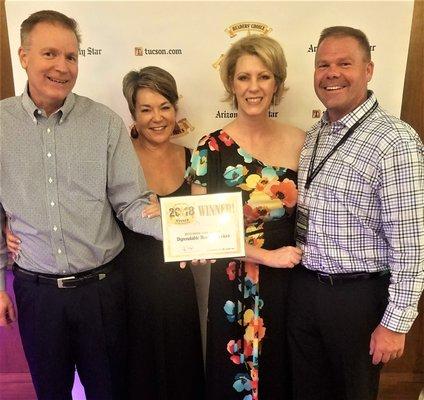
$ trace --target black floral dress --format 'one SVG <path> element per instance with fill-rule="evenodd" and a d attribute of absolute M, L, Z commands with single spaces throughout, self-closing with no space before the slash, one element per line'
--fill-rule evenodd
<path fill-rule="evenodd" d="M 125 247 L 120 256 L 120 261 L 123 265 L 126 277 L 128 325 L 128 371 L 127 371 L 129 399 L 134 400 L 198 400 L 204 397 L 204 371 L 198 309 L 193 275 L 190 268 L 181 269 L 178 263 L 164 263 L 162 242 L 151 237 L 135 233 L 126 228 L 121 222 L 120 226 L 124 237 Z M 167 196 L 190 195 L 190 186 L 184 181 L 180 188 Z M 186 166 L 190 159 L 190 151 L 186 148 Z"/>
<path fill-rule="evenodd" d="M 286 299 L 290 270 L 271 268 L 253 263 L 222 258 L 212 265 L 208 309 L 207 349 L 206 362 L 206 398 L 232 400 L 277 400 L 290 398 L 290 381 L 286 340 Z M 254 158 L 235 143 L 228 134 L 220 130 L 202 138 L 192 156 L 191 165 L 187 172 L 188 181 L 207 187 L 207 193 L 241 191 L 243 196 L 246 243 L 271 250 L 286 245 L 294 245 L 295 208 L 297 199 L 296 172 L 286 168 L 266 165 Z"/>

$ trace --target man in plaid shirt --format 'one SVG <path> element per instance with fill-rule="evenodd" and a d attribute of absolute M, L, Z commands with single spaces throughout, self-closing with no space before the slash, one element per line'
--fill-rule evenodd
<path fill-rule="evenodd" d="M 293 366 L 294 398 L 301 400 L 365 400 L 377 398 L 380 368 L 383 364 L 402 355 L 406 335 L 417 315 L 417 305 L 424 286 L 424 147 L 416 132 L 409 125 L 381 109 L 374 94 L 366 88 L 373 72 L 369 43 L 364 33 L 354 28 L 337 26 L 325 29 L 321 34 L 315 60 L 314 86 L 317 95 L 327 109 L 322 118 L 309 132 L 300 158 L 298 213 L 296 240 L 304 252 L 302 264 L 294 269 L 290 299 L 289 334 Z"/>

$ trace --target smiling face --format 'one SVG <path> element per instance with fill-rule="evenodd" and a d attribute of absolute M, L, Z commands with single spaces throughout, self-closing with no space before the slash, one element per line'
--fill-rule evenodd
<path fill-rule="evenodd" d="M 35 25 L 29 35 L 27 41 L 24 45 L 19 48 L 19 55 L 21 64 L 28 74 L 29 92 L 31 98 L 37 107 L 45 110 L 48 116 L 62 106 L 64 101 L 75 85 L 78 73 L 78 41 L 73 31 L 58 24 L 54 24 L 42 22 Z"/>
<path fill-rule="evenodd" d="M 322 41 L 317 50 L 315 64 L 314 85 L 316 94 L 327 109 L 330 121 L 333 122 L 338 120 L 352 111 L 364 102 L 367 98 L 367 84 L 371 80 L 373 72 L 373 63 L 367 60 L 364 52 L 359 45 L 356 39 L 349 37 L 328 37 Z"/>
<path fill-rule="evenodd" d="M 258 56 L 246 54 L 239 57 L 236 64 L 233 82 L 233 90 L 237 100 L 238 108 L 238 112 L 249 116 L 262 115 L 267 114 L 269 108 L 274 94 L 277 88 L 275 79 L 273 73 L 264 64 Z"/>
<path fill-rule="evenodd" d="M 153 144 L 160 144 L 169 140 L 173 132 L 176 121 L 176 111 L 174 106 L 163 96 L 159 93 L 148 88 L 140 88 L 137 92 L 136 98 L 135 121 L 135 125 L 138 132 L 144 139 Z"/>

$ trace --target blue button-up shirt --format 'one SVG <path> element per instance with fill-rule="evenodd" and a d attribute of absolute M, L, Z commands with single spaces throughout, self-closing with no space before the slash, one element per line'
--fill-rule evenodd
<path fill-rule="evenodd" d="M 145 180 L 125 127 L 120 117 L 105 106 L 89 99 L 72 93 L 68 95 L 62 107 L 49 117 L 33 103 L 26 90 L 22 96 L 6 99 L 0 102 L 1 127 L 0 136 L 0 210 L 1 220 L 6 214 L 10 230 L 22 240 L 20 255 L 16 262 L 22 268 L 42 273 L 69 274 L 95 268 L 113 259 L 123 249 L 123 239 L 114 218 L 114 212 L 131 230 L 161 238 L 160 218 L 146 219 L 141 217 L 142 207 L 148 204 L 148 196 L 151 192 L 147 190 Z M 4 286 L 3 270 L 5 263 L 4 239 L 0 239 L 0 291 Z"/>

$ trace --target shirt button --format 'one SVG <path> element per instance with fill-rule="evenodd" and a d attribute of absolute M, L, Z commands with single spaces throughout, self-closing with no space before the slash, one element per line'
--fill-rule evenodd
<path fill-rule="evenodd" d="M 57 231 L 58 227 L 57 229 L 57 226 L 53 226 L 53 230 L 56 231 Z"/>
<path fill-rule="evenodd" d="M 58 249 L 57 253 L 58 251 L 58 254 L 60 254 L 62 253 L 61 249 Z"/>
<path fill-rule="evenodd" d="M 37 110 L 37 112 L 40 116 L 42 113 L 42 111 L 41 110 Z"/>
<path fill-rule="evenodd" d="M 51 152 L 47 153 L 47 157 L 50 158 L 51 157 L 51 153 L 49 153 Z"/>
<path fill-rule="evenodd" d="M 63 270 L 64 275 L 67 271 L 65 270 Z"/>
<path fill-rule="evenodd" d="M 48 180 L 50 184 L 51 182 L 52 184 L 53 180 L 50 176 Z"/>
<path fill-rule="evenodd" d="M 50 128 L 47 128 L 47 133 L 50 133 L 51 132 Z"/>
<path fill-rule="evenodd" d="M 50 204 L 52 207 L 56 204 L 52 201 Z"/>

